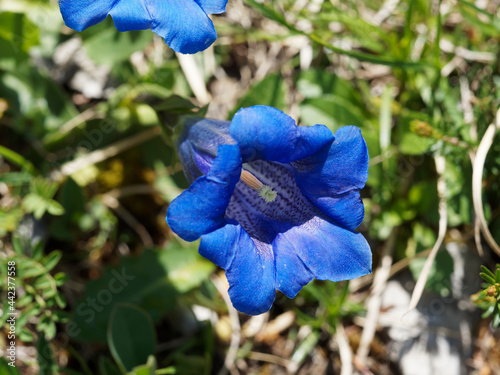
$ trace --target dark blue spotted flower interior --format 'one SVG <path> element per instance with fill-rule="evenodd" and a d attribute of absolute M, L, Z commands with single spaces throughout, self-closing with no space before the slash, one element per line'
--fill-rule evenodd
<path fill-rule="evenodd" d="M 217 35 L 212 22 L 207 14 L 219 14 L 225 11 L 227 0 L 60 0 L 59 3 L 61 12 L 66 25 L 74 30 L 81 31 L 102 21 L 109 15 L 113 18 L 114 24 L 119 31 L 141 30 L 150 29 L 160 36 L 164 38 L 166 43 L 175 51 L 183 53 L 195 53 L 203 50 L 210 46 L 216 39 Z"/>
<path fill-rule="evenodd" d="M 359 128 L 352 126 L 341 127 L 334 135 L 326 126 L 298 127 L 292 118 L 274 108 L 262 106 L 241 109 L 230 122 L 196 118 L 187 119 L 177 143 L 180 159 L 191 186 L 172 202 L 167 213 L 167 221 L 174 232 L 187 241 L 192 241 L 201 237 L 200 253 L 225 270 L 230 285 L 229 294 L 234 307 L 240 311 L 252 315 L 259 314 L 269 310 L 275 298 L 276 288 L 292 299 L 311 279 L 339 281 L 358 277 L 371 272 L 372 257 L 369 245 L 361 234 L 354 231 L 363 220 L 364 209 L 359 190 L 364 187 L 368 173 L 368 155 L 366 145 Z"/>

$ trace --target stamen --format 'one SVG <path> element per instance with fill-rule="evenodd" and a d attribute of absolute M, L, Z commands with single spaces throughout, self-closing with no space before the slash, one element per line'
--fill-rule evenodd
<path fill-rule="evenodd" d="M 246 170 L 242 170 L 240 178 L 242 182 L 243 182 L 248 186 L 254 190 L 258 191 L 260 197 L 267 203 L 272 202 L 276 199 L 278 193 L 269 186 L 263 184 L 252 174 Z"/>
<path fill-rule="evenodd" d="M 264 186 L 254 175 L 249 172 L 245 170 L 242 170 L 240 179 L 248 186 L 253 189 L 257 191 L 259 191 L 260 188 Z"/>

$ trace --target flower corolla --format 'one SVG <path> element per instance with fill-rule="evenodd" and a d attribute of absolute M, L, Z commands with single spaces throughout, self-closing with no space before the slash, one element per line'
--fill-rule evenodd
<path fill-rule="evenodd" d="M 354 231 L 363 220 L 364 209 L 359 190 L 364 187 L 368 173 L 368 157 L 367 148 L 359 128 L 352 126 L 341 127 L 334 135 L 326 126 L 298 127 L 292 118 L 275 108 L 264 106 L 255 106 L 239 110 L 230 122 L 188 117 L 176 142 L 179 155 L 186 177 L 192 185 L 170 204 L 167 214 L 167 221 L 172 230 L 188 242 L 201 238 L 199 253 L 226 270 L 231 301 L 236 309 L 250 315 L 257 315 L 270 309 L 278 289 L 291 299 L 312 279 L 337 281 L 355 278 L 371 272 L 372 257 L 370 248 L 363 235 Z"/>

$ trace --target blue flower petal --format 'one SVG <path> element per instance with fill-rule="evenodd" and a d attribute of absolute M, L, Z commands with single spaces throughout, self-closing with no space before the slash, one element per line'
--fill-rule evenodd
<path fill-rule="evenodd" d="M 238 310 L 249 315 L 257 315 L 265 312 L 269 310 L 275 298 L 275 277 L 274 258 L 272 253 L 271 246 L 262 243 L 256 244 L 241 226 L 238 226 L 239 230 L 239 234 L 235 249 L 234 259 L 226 270 L 226 276 L 230 286 L 228 292 L 234 307 Z"/>
<path fill-rule="evenodd" d="M 363 188 L 368 176 L 368 151 L 360 129 L 354 126 L 346 126 L 338 129 L 335 135 L 335 139 L 330 148 L 325 147 L 323 150 L 311 156 L 292 163 L 295 170 L 296 180 L 302 191 L 312 202 L 316 201 L 321 197 L 326 197 L 345 193 L 351 190 L 355 190 Z"/>
<path fill-rule="evenodd" d="M 206 14 L 211 13 L 220 13 L 224 11 L 227 0 L 98 0 L 60 0 L 60 10 L 67 26 L 79 31 L 103 21 L 108 14 L 112 15 L 116 28 L 120 31 L 140 30 L 149 28 L 164 39 L 167 44 L 175 51 L 183 53 L 195 53 L 205 49 L 215 41 L 217 35 L 212 22 Z"/>
<path fill-rule="evenodd" d="M 320 218 L 316 217 L 309 221 L 299 226 L 292 227 L 289 231 L 277 236 L 273 244 L 276 261 L 276 288 L 281 291 L 290 298 L 294 297 L 303 286 L 313 279 L 337 281 L 356 278 L 371 272 L 372 256 L 369 245 L 361 234 L 349 231 Z"/>
<path fill-rule="evenodd" d="M 237 310 L 250 315 L 258 315 L 269 310 L 275 298 L 275 277 L 274 260 L 271 245 L 252 240 L 246 231 L 239 225 L 234 222 L 230 222 L 223 227 L 209 234 L 202 236 L 199 250 L 200 254 L 226 270 L 226 274 L 229 284 L 229 295 L 233 305 Z"/>
<path fill-rule="evenodd" d="M 340 225 L 349 230 L 353 231 L 362 223 L 364 216 L 364 206 L 358 190 L 353 190 L 346 193 L 329 197 L 320 197 L 310 194 L 309 199 L 314 205 Z"/>
<path fill-rule="evenodd" d="M 81 31 L 104 20 L 113 7 L 117 0 L 59 0 L 60 10 L 66 25 L 71 28 L 77 31 Z"/>
<path fill-rule="evenodd" d="M 229 121 L 221 121 L 201 118 L 188 116 L 189 117 L 183 117 L 180 123 L 182 130 L 176 137 L 174 141 L 177 148 L 180 161 L 187 179 L 191 183 L 203 174 L 207 174 L 216 155 L 218 145 L 225 144 L 233 144 L 237 143 L 229 136 Z"/>
<path fill-rule="evenodd" d="M 218 153 L 208 174 L 199 178 L 186 190 L 170 204 L 167 214 L 167 222 L 173 231 L 186 241 L 194 241 L 202 235 L 214 231 L 225 224 L 224 214 L 236 184 L 239 180 L 241 171 L 241 157 L 237 145 L 223 145 L 218 147 Z"/>
<path fill-rule="evenodd" d="M 226 270 L 232 262 L 236 249 L 238 245 L 239 233 L 242 227 L 232 220 L 220 228 L 210 233 L 203 235 L 201 238 L 199 249 L 199 253 L 204 257 L 211 261 L 218 266 Z"/>
<path fill-rule="evenodd" d="M 281 111 L 271 107 L 263 106 L 254 106 L 247 108 L 242 108 L 234 115 L 230 128 L 230 134 L 240 145 L 243 161 L 246 162 L 261 159 L 286 163 L 307 157 L 316 153 L 333 140 L 333 135 L 329 129 L 322 125 L 318 125 L 311 127 L 298 127 L 293 119 Z"/>
<path fill-rule="evenodd" d="M 148 7 L 149 13 L 155 15 L 155 20 L 152 29 L 155 33 L 164 38 L 166 43 L 175 51 L 183 53 L 195 53 L 205 49 L 211 45 L 216 39 L 217 35 L 212 22 L 200 6 L 193 0 L 158 0 L 151 3 Z"/>
<path fill-rule="evenodd" d="M 294 298 L 301 288 L 315 278 L 314 274 L 297 254 L 293 243 L 289 241 L 288 237 L 286 233 L 278 233 L 273 243 L 273 249 L 275 254 L 276 276 L 276 288 L 290 298 Z"/>
<path fill-rule="evenodd" d="M 207 14 L 219 14 L 225 12 L 226 4 L 227 4 L 227 0 L 195 0 Z"/>
<path fill-rule="evenodd" d="M 151 27 L 153 23 L 153 19 L 149 12 L 147 4 L 142 0 L 121 0 L 116 2 L 113 8 L 109 13 L 112 16 L 116 29 L 120 31 L 140 30 L 152 28 Z"/>

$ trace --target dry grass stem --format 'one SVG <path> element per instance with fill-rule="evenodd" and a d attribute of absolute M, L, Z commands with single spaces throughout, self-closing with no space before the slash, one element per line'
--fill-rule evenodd
<path fill-rule="evenodd" d="M 412 310 L 417 306 L 422 294 L 434 260 L 439 249 L 440 249 L 445 237 L 447 229 L 447 220 L 446 183 L 443 175 L 445 171 L 445 164 L 446 162 L 444 157 L 440 155 L 435 157 L 436 170 L 438 174 L 437 188 L 439 200 L 438 213 L 439 211 L 439 222 L 438 237 L 426 261 L 417 281 L 410 300 L 408 312 Z"/>
<path fill-rule="evenodd" d="M 481 141 L 476 154 L 473 165 L 472 186 L 472 190 L 474 210 L 476 216 L 479 220 L 480 229 L 482 231 L 486 241 L 498 256 L 500 256 L 500 247 L 495 240 L 490 232 L 484 215 L 482 199 L 482 179 L 485 161 L 489 150 L 493 142 L 494 137 L 500 128 L 500 110 L 498 110 L 496 116 L 495 122 L 489 125 Z"/>

